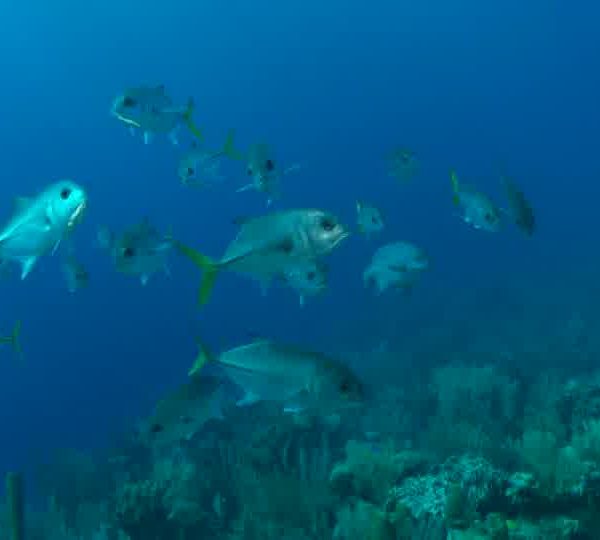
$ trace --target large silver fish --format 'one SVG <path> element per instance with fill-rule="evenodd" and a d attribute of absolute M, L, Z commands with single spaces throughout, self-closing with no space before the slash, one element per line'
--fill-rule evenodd
<path fill-rule="evenodd" d="M 20 198 L 16 199 L 14 214 L 8 222 L 0 231 L 0 261 L 14 261 L 21 264 L 21 278 L 25 279 L 39 258 L 46 254 L 55 252 L 63 239 L 71 232 L 75 225 L 79 222 L 86 205 L 87 199 L 85 191 L 80 186 L 69 180 L 62 180 L 50 186 L 33 198 Z"/>
<path fill-rule="evenodd" d="M 315 259 L 328 254 L 350 234 L 332 213 L 316 209 L 297 209 L 277 212 L 242 221 L 239 232 L 219 261 L 214 261 L 195 250 L 179 242 L 174 241 L 175 247 L 183 254 L 192 260 L 203 272 L 198 301 L 201 305 L 207 302 L 219 271 L 225 269 L 254 276 L 263 281 L 279 276 L 296 264 Z"/>
<path fill-rule="evenodd" d="M 244 391 L 244 396 L 237 404 L 241 406 L 263 401 L 274 401 L 282 403 L 288 409 L 299 409 L 312 408 L 329 410 L 354 406 L 360 403 L 363 397 L 363 389 L 360 381 L 347 366 L 322 354 L 267 340 L 260 340 L 226 351 L 213 359 L 204 349 L 198 357 L 190 373 L 195 376 L 208 361 L 213 361 L 223 370 L 227 377 Z"/>

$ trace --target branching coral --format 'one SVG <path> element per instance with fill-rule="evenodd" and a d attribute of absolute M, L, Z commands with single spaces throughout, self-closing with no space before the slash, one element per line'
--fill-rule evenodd
<path fill-rule="evenodd" d="M 483 459 L 469 456 L 464 456 L 460 458 L 452 458 L 445 462 L 441 467 L 432 469 L 429 474 L 409 478 L 390 491 L 390 501 L 399 501 L 409 509 L 414 517 L 419 519 L 426 515 L 441 519 L 445 518 L 450 493 L 459 486 L 464 496 L 465 506 L 465 514 L 472 514 L 487 498 L 496 493 L 501 492 L 506 481 L 505 474 L 493 467 L 490 463 Z"/>

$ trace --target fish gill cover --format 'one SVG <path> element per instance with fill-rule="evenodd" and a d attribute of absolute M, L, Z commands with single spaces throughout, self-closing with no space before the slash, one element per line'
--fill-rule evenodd
<path fill-rule="evenodd" d="M 0 407 L 3 431 L 0 471 L 8 474 L 6 508 L 0 506 L 0 537 L 53 539 L 290 538 L 307 539 L 480 538 L 600 538 L 600 316 L 596 244 L 600 132 L 597 6 L 550 1 L 487 3 L 474 1 L 284 2 L 76 2 L 31 0 L 0 5 L 2 175 L 0 182 Z"/>

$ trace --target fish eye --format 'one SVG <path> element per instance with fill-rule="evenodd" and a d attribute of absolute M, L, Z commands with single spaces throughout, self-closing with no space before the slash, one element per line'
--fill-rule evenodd
<path fill-rule="evenodd" d="M 379 221 L 377 217 L 375 216 L 373 216 L 371 220 L 372 224 L 376 225 L 379 224 Z"/>
<path fill-rule="evenodd" d="M 135 252 L 135 250 L 130 246 L 123 248 L 122 253 L 123 257 L 128 258 L 130 258 L 134 256 Z"/>
<path fill-rule="evenodd" d="M 339 387 L 340 392 L 344 394 L 347 394 L 351 390 L 350 385 L 347 381 L 342 381 Z"/>
<path fill-rule="evenodd" d="M 189 424 L 193 421 L 192 420 L 190 417 L 186 416 L 182 416 L 180 419 L 183 424 Z"/>
<path fill-rule="evenodd" d="M 321 225 L 322 229 L 329 232 L 330 231 L 334 230 L 336 226 L 336 222 L 332 219 L 328 217 L 326 217 L 321 220 Z"/>
<path fill-rule="evenodd" d="M 249 166 L 247 169 L 247 175 L 250 176 L 253 174 L 252 171 L 252 170 Z"/>
<path fill-rule="evenodd" d="M 60 196 L 62 200 L 67 200 L 70 196 L 72 192 L 72 190 L 68 188 L 64 188 L 60 193 Z"/>
<path fill-rule="evenodd" d="M 489 212 L 484 215 L 485 222 L 491 223 L 495 221 L 495 216 L 490 212 Z"/>
<path fill-rule="evenodd" d="M 153 424 L 150 428 L 150 433 L 155 434 L 162 432 L 164 428 L 163 427 L 162 425 L 158 424 Z"/>
<path fill-rule="evenodd" d="M 193 176 L 195 172 L 194 168 L 190 167 L 188 167 L 186 171 L 188 176 Z"/>
<path fill-rule="evenodd" d="M 267 159 L 265 165 L 266 169 L 270 172 L 274 170 L 274 164 L 272 160 L 271 159 Z"/>
<path fill-rule="evenodd" d="M 126 97 L 124 97 L 122 103 L 124 107 L 126 107 L 130 108 L 135 106 L 136 105 L 136 101 L 132 98 L 128 96 Z"/>
<path fill-rule="evenodd" d="M 312 271 L 309 271 L 307 274 L 307 278 L 309 281 L 313 281 L 316 277 L 316 272 Z"/>
<path fill-rule="evenodd" d="M 283 253 L 288 254 L 292 253 L 292 252 L 294 248 L 294 244 L 292 240 L 288 238 L 287 238 L 281 242 L 279 246 L 279 248 Z"/>

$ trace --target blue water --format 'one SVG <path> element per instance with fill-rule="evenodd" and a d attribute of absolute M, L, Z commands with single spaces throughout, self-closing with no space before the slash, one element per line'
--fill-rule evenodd
<path fill-rule="evenodd" d="M 90 288 L 72 296 L 66 292 L 58 258 L 45 257 L 23 283 L 16 278 L 0 281 L 2 332 L 8 332 L 17 317 L 23 320 L 24 361 L 17 364 L 8 349 L 0 351 L 1 469 L 18 468 L 60 446 L 91 448 L 108 444 L 110 437 L 147 413 L 157 398 L 183 380 L 195 352 L 193 336 L 199 331 L 214 348 L 237 345 L 257 333 L 330 350 L 375 347 L 383 338 L 406 342 L 420 325 L 443 326 L 445 317 L 490 318 L 505 289 L 514 285 L 573 310 L 570 291 L 557 289 L 562 274 L 585 270 L 581 289 L 598 290 L 595 278 L 600 168 L 599 41 L 596 29 L 600 8 L 591 2 L 517 1 L 494 3 L 477 1 L 277 2 L 266 0 L 222 2 L 14 2 L 0 5 L 2 74 L 0 101 L 2 167 L 0 215 L 9 217 L 14 196 L 32 194 L 58 178 L 71 177 L 89 189 L 89 210 L 76 235 L 78 256 L 91 272 Z M 285 183 L 280 207 L 322 206 L 353 224 L 356 198 L 378 204 L 389 221 L 384 237 L 372 244 L 355 237 L 332 256 L 332 291 L 301 309 L 291 292 L 278 290 L 263 298 L 258 287 L 246 279 L 227 275 L 219 282 L 209 306 L 200 312 L 195 308 L 196 272 L 187 262 L 173 257 L 171 279 L 157 275 L 147 287 L 114 271 L 108 257 L 96 245 L 96 228 L 103 224 L 119 229 L 148 216 L 155 225 L 218 257 L 235 233 L 232 218 L 265 212 L 264 198 L 254 193 L 234 193 L 245 180 L 244 170 L 233 168 L 226 184 L 210 191 L 187 190 L 176 178 L 177 149 L 160 139 L 145 147 L 108 114 L 111 100 L 123 87 L 162 83 L 181 102 L 193 95 L 197 105 L 195 119 L 216 147 L 234 127 L 239 147 L 265 140 L 283 163 L 301 163 L 302 169 Z M 497 172 L 502 163 L 535 203 L 540 231 L 530 241 L 511 228 L 494 237 L 470 229 L 453 215 L 448 177 L 449 168 L 499 199 L 501 195 Z M 397 297 L 374 298 L 362 288 L 361 274 L 373 251 L 382 241 L 409 240 L 426 248 L 434 265 L 408 303 Z M 421 174 L 412 184 L 400 186 L 387 176 L 383 157 L 393 146 L 409 146 L 420 156 Z M 482 301 L 468 313 L 461 312 L 461 298 L 476 298 L 482 290 Z"/>

